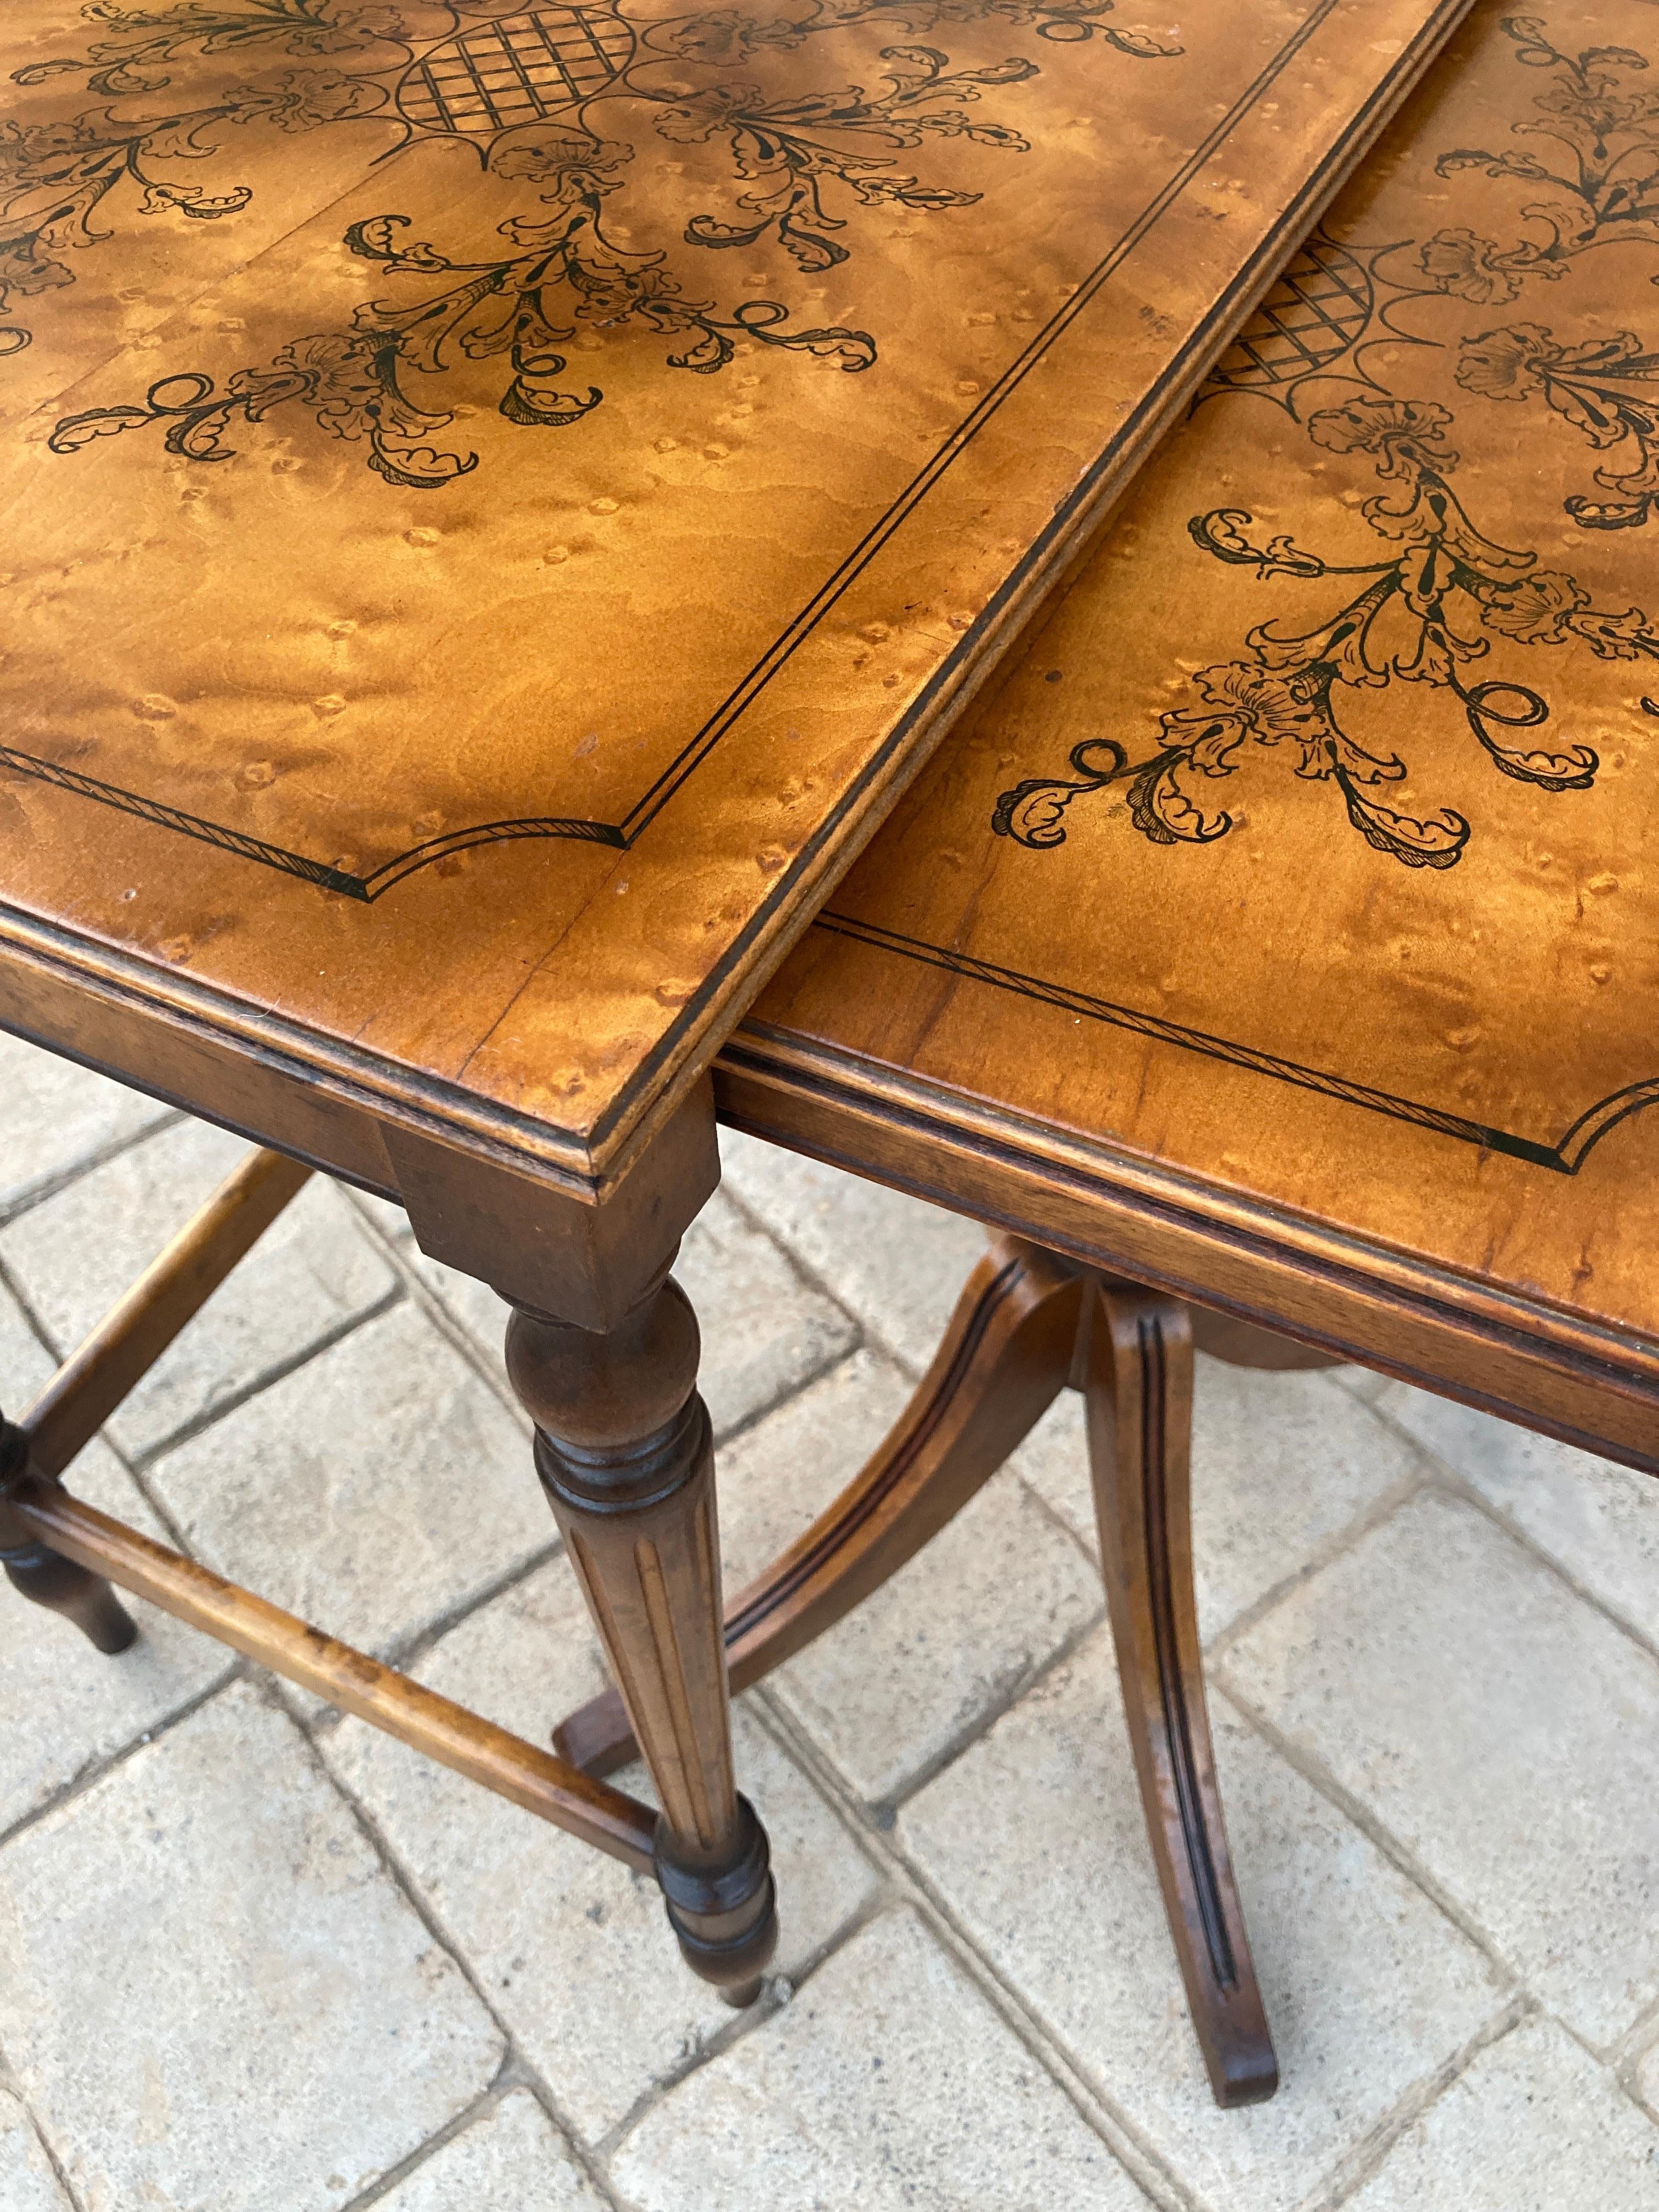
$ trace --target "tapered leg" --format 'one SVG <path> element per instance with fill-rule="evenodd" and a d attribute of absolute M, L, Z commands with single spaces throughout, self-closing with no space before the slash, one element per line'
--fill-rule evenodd
<path fill-rule="evenodd" d="M 932 1364 L 902 1416 L 853 1482 L 799 1539 L 729 1605 L 725 1626 L 726 1658 L 732 1692 L 745 1689 L 839 1620 L 902 1565 L 961 1509 L 1012 1451 L 1066 1384 L 1071 1367 L 1081 1296 L 1080 1272 L 1036 1247 L 1006 1237 L 998 1239 L 969 1279 Z M 561 1755 L 595 1775 L 607 1775 L 635 1755 L 635 1740 L 623 1699 L 614 1687 L 589 1702 L 555 1729 L 552 1741 Z"/>
<path fill-rule="evenodd" d="M 5 1503 L 5 1485 L 24 1471 L 28 1462 L 28 1440 L 21 1429 L 0 1419 L 0 1561 L 11 1584 L 23 1597 L 72 1621 L 100 1652 L 112 1656 L 129 1649 L 138 1635 L 137 1625 L 121 1605 L 109 1583 L 33 1539 Z"/>
<path fill-rule="evenodd" d="M 1182 1304 L 1136 1286 L 1096 1278 L 1087 1294 L 1084 1353 L 1091 1457 L 1105 1577 L 1127 1717 L 1147 1822 L 1194 2021 L 1218 2102 L 1226 2107 L 1264 2100 L 1278 2087 L 1278 2068 L 1253 1967 L 1230 1858 L 1214 1767 L 1194 1608 L 1189 1513 L 1189 1462 L 1193 1348 L 1189 1316 Z"/>
<path fill-rule="evenodd" d="M 591 1332 L 520 1307 L 507 1329 L 507 1367 L 516 1392 L 536 1425 L 536 1467 L 565 1540 L 661 1802 L 655 1860 L 671 1921 L 689 1964 L 738 2005 L 752 2001 L 777 1934 L 766 1836 L 750 1806 L 735 1790 L 724 1650 L 712 1453 L 708 1413 L 695 1389 L 699 1335 L 689 1301 L 672 1280 L 662 1280 L 608 1333 Z"/>

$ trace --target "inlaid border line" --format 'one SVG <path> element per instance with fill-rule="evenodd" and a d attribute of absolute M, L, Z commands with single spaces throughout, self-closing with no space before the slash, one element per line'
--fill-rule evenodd
<path fill-rule="evenodd" d="M 811 635 L 873 558 L 1188 186 L 1305 44 L 1349 0 L 1318 0 L 1302 23 L 1119 236 L 1107 252 L 926 463 L 617 825 L 574 817 L 520 817 L 474 825 L 408 849 L 362 876 L 13 749 L 0 746 L 1 765 L 367 904 L 410 874 L 453 851 L 520 838 L 572 838 L 627 850 Z M 1001 599 L 998 593 L 937 673 L 955 668 Z M 1344 145 L 1358 132 L 1384 88 L 1379 84 L 1345 137 Z M 1144 401 L 1111 442 L 1115 451 L 1144 409 Z M 1058 511 L 1067 514 L 1076 505 L 1076 488 Z M 1200 336 L 1214 321 L 1214 307 L 1193 335 Z M 1455 12 L 1461 14 L 1468 0 L 1454 0 Z"/>
<path fill-rule="evenodd" d="M 1635 1082 L 1597 1102 L 1574 1121 L 1556 1145 L 1548 1145 L 1160 1017 L 845 915 L 825 913 L 813 925 L 828 933 L 1071 1013 L 1185 1049 L 1565 1175 L 1575 1175 L 1594 1146 L 1618 1123 L 1647 1105 L 1659 1103 L 1659 1075 Z"/>

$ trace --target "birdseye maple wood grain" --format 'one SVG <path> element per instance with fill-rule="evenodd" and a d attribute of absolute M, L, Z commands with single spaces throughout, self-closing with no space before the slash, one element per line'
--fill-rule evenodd
<path fill-rule="evenodd" d="M 742 1030 L 723 1063 L 721 1103 L 732 1120 L 1656 1470 L 1659 1466 L 1659 208 L 1643 69 L 1659 58 L 1659 21 L 1632 0 L 1514 16 L 1483 5 L 1249 323 L 1066 597 L 926 770 Z"/>
<path fill-rule="evenodd" d="M 355 1117 L 404 1124 L 594 1194 L 623 1171 L 1003 645 L 1078 551 L 1299 232 L 1461 12 L 1456 0 L 1196 0 L 1167 24 L 1118 0 L 792 0 L 775 12 L 407 0 L 365 15 L 320 0 L 227 0 L 210 34 L 189 7 L 114 21 L 41 0 L 0 31 L 19 130 L 0 180 L 0 495 L 7 521 L 0 660 L 0 1018 L 368 1182 L 396 1182 Z M 320 1093 L 304 1110 L 282 1103 L 294 1078 Z"/>

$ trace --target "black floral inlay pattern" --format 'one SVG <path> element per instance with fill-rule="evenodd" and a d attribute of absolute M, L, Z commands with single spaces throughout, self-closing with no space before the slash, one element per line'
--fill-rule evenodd
<path fill-rule="evenodd" d="M 566 428 L 601 403 L 600 388 L 572 386 L 564 349 L 577 334 L 641 326 L 671 339 L 665 366 L 708 374 L 726 366 L 740 338 L 861 372 L 877 357 L 872 333 L 842 326 L 803 327 L 786 301 L 753 297 L 722 309 L 690 273 L 701 255 L 774 243 L 809 275 L 847 262 L 860 210 L 936 211 L 974 204 L 980 193 L 928 179 L 912 153 L 950 139 L 1004 155 L 1030 150 L 1019 131 L 985 112 L 983 102 L 1039 73 L 1030 54 L 959 69 L 939 46 L 901 41 L 954 24 L 1006 23 L 1050 46 L 1097 42 L 1136 61 L 1175 57 L 1178 45 L 1112 22 L 1115 0 L 814 0 L 768 17 L 732 9 L 637 22 L 617 4 L 503 7 L 502 0 L 185 0 L 156 9 L 100 3 L 82 11 L 100 33 L 83 52 L 17 71 L 24 85 L 70 78 L 107 103 L 56 120 L 0 125 L 0 310 L 73 282 L 72 253 L 106 242 L 98 212 L 118 191 L 136 191 L 138 212 L 216 222 L 249 204 L 248 187 L 208 188 L 187 175 L 234 130 L 260 125 L 292 133 L 363 121 L 393 126 L 395 144 L 436 134 L 471 143 L 492 177 L 526 187 L 528 204 L 471 252 L 412 238 L 410 218 L 392 212 L 351 226 L 345 242 L 408 292 L 363 301 L 345 329 L 306 333 L 220 385 L 193 369 L 161 377 L 140 401 L 68 416 L 51 441 L 58 453 L 155 423 L 172 452 L 204 462 L 229 458 L 233 435 L 289 404 L 307 408 L 325 433 L 365 444 L 370 467 L 401 486 L 436 489 L 476 466 L 476 456 L 444 444 L 452 416 L 411 396 L 410 374 L 442 375 L 461 359 L 502 356 L 510 371 L 499 410 L 524 428 Z M 607 203 L 625 204 L 641 122 L 663 144 L 721 148 L 734 185 L 728 204 L 695 212 L 684 228 L 684 261 L 620 244 Z M 776 97 L 752 79 L 757 58 L 862 27 L 876 40 L 867 82 Z M 15 323 L 0 329 L 0 354 L 21 350 L 29 333 Z M 605 135 L 620 115 L 635 138 Z"/>
<path fill-rule="evenodd" d="M 1158 845 L 1213 843 L 1236 826 L 1221 798 L 1231 778 L 1273 752 L 1302 780 L 1328 784 L 1369 845 L 1409 867 L 1447 869 L 1462 859 L 1473 832 L 1468 817 L 1448 806 L 1413 813 L 1386 802 L 1409 764 L 1354 735 L 1353 710 L 1367 695 L 1408 681 L 1449 695 L 1469 737 L 1500 775 L 1553 793 L 1589 789 L 1601 763 L 1592 744 L 1552 737 L 1550 702 L 1528 684 L 1476 678 L 1494 641 L 1586 650 L 1605 660 L 1659 661 L 1659 632 L 1639 607 L 1601 607 L 1576 576 L 1483 535 L 1454 488 L 1456 423 L 1448 405 L 1393 392 L 1388 367 L 1407 348 L 1437 344 L 1399 319 L 1409 303 L 1443 295 L 1480 307 L 1510 305 L 1528 278 L 1559 279 L 1574 258 L 1618 240 L 1659 244 L 1659 90 L 1623 88 L 1646 58 L 1622 47 L 1563 55 L 1532 16 L 1505 20 L 1520 64 L 1553 76 L 1514 133 L 1549 139 L 1573 157 L 1552 167 L 1540 154 L 1455 149 L 1436 162 L 1443 178 L 1474 168 L 1551 193 L 1520 210 L 1533 234 L 1506 247 L 1461 226 L 1376 249 L 1317 232 L 1292 262 L 1207 386 L 1204 397 L 1249 392 L 1285 408 L 1316 445 L 1337 456 L 1365 457 L 1395 491 L 1366 498 L 1359 512 L 1384 549 L 1375 561 L 1336 563 L 1281 535 L 1263 539 L 1246 509 L 1219 507 L 1192 519 L 1189 533 L 1206 555 L 1267 578 L 1354 580 L 1328 616 L 1297 631 L 1271 620 L 1249 630 L 1242 655 L 1201 669 L 1192 680 L 1201 703 L 1162 714 L 1158 744 L 1138 753 L 1112 737 L 1089 738 L 1072 749 L 1067 774 L 1028 779 L 1000 798 L 994 829 L 1035 849 L 1065 842 L 1068 811 L 1079 798 L 1123 784 L 1133 827 Z M 1635 529 L 1659 509 L 1659 355 L 1627 331 L 1575 343 L 1533 321 L 1472 331 L 1456 342 L 1455 384 L 1479 401 L 1537 399 L 1620 464 L 1595 473 L 1605 496 L 1571 495 L 1565 511 L 1586 530 Z M 1297 395 L 1317 386 L 1324 403 L 1303 410 Z M 1638 694 L 1639 711 L 1659 717 L 1659 702 Z M 1333 405 L 1333 384 L 1355 394 Z"/>

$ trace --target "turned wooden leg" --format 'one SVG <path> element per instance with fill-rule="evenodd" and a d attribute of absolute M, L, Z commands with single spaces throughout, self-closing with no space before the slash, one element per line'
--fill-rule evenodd
<path fill-rule="evenodd" d="M 1218 2103 L 1229 2107 L 1267 2100 L 1279 2085 L 1277 2063 L 1253 1967 L 1226 1840 L 1207 1717 L 1194 1593 L 1189 1511 L 1189 1465 L 1193 1346 L 1189 1316 L 1182 1304 L 1133 1285 L 1096 1278 L 1086 1297 L 1084 1352 L 1091 1458 L 1108 1596 L 1143 1805 L 1194 2021 Z"/>
<path fill-rule="evenodd" d="M 838 1621 L 915 1554 L 970 1498 L 1022 1440 L 1068 1381 L 1082 1293 L 1080 1272 L 1036 1246 L 1005 1237 L 997 1240 L 969 1279 L 930 1369 L 899 1421 L 851 1484 L 798 1540 L 731 1602 L 725 1619 L 726 1654 L 732 1692 L 748 1687 Z M 635 1754 L 635 1739 L 623 1698 L 613 1687 L 587 1703 L 552 1732 L 560 1755 L 594 1775 L 609 1774 Z"/>
<path fill-rule="evenodd" d="M 735 1790 L 721 1621 L 720 1566 L 708 1415 L 695 1386 L 700 1340 L 690 1304 L 672 1280 L 662 1280 L 608 1333 L 591 1331 L 520 1306 L 507 1328 L 507 1366 L 515 1391 L 536 1425 L 536 1466 L 573 1560 L 661 1802 L 654 1858 L 670 1919 L 689 1964 L 737 2005 L 752 2002 L 777 1936 L 767 1839 L 754 1811 Z"/>
<path fill-rule="evenodd" d="M 26 1599 L 69 1620 L 103 1653 L 113 1656 L 127 1650 L 137 1638 L 137 1626 L 117 1598 L 109 1583 L 34 1539 L 6 1503 L 5 1487 L 28 1468 L 30 1442 L 22 1429 L 0 1419 L 0 1561 L 12 1586 Z"/>

